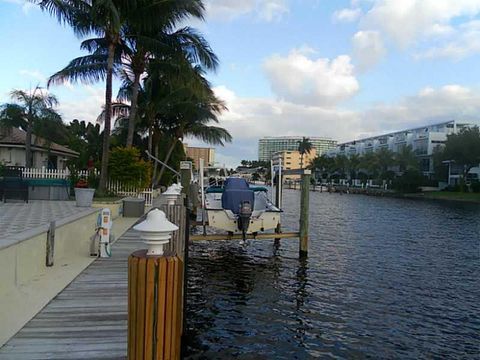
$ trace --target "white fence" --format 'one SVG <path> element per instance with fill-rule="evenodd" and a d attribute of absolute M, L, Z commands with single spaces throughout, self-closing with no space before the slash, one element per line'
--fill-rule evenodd
<path fill-rule="evenodd" d="M 69 169 L 60 170 L 56 169 L 48 169 L 44 167 L 40 168 L 23 168 L 22 170 L 24 178 L 32 178 L 65 179 L 69 178 L 71 174 Z M 88 177 L 90 171 L 84 170 L 78 172 L 77 176 L 82 177 Z"/>
<path fill-rule="evenodd" d="M 107 184 L 107 190 L 118 196 L 127 197 L 136 197 L 145 199 L 146 203 L 146 206 L 152 206 L 154 194 L 153 188 L 139 189 L 134 186 L 122 184 L 115 181 L 109 181 Z M 48 169 L 44 167 L 40 168 L 22 168 L 24 178 L 32 178 L 55 179 L 68 179 L 72 173 L 67 169 L 62 170 L 54 169 Z M 77 173 L 77 177 L 88 177 L 90 172 L 86 170 L 82 170 Z M 97 175 L 99 170 L 93 170 Z"/>
<path fill-rule="evenodd" d="M 116 181 L 109 181 L 107 184 L 107 190 L 113 193 L 118 196 L 127 197 L 135 197 L 145 199 L 145 206 L 152 206 L 153 202 L 154 192 L 153 188 L 139 189 L 134 186 L 122 184 Z"/>

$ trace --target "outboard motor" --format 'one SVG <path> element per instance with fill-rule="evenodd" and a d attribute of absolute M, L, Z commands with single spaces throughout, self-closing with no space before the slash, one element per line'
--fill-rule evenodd
<path fill-rule="evenodd" d="M 252 215 L 252 211 L 253 212 L 251 203 L 248 201 L 242 201 L 240 205 L 240 208 L 238 216 L 238 228 L 241 232 L 242 230 L 243 240 L 246 240 L 246 235 L 250 223 L 250 219 Z"/>

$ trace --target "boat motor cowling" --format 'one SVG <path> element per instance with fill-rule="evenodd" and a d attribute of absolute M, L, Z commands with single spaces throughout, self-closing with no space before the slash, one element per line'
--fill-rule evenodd
<path fill-rule="evenodd" d="M 251 203 L 248 201 L 242 201 L 240 205 L 240 207 L 238 217 L 238 228 L 244 235 L 247 233 L 250 222 L 250 220 L 253 211 Z"/>

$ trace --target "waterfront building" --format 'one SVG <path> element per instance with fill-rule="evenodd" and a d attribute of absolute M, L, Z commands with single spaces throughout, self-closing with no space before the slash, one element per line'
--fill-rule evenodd
<path fill-rule="evenodd" d="M 304 138 L 301 136 L 284 136 L 282 137 L 266 137 L 259 139 L 258 146 L 258 157 L 259 161 L 270 161 L 275 153 L 283 151 L 297 151 L 299 143 Z M 329 138 L 321 137 L 308 137 L 316 151 L 316 154 L 320 156 L 329 149 L 335 147 L 336 141 Z"/>
<path fill-rule="evenodd" d="M 281 151 L 274 154 L 272 158 L 277 165 L 281 159 L 283 170 L 294 170 L 308 167 L 313 159 L 317 156 L 316 148 L 312 148 L 312 150 L 308 153 L 304 154 L 303 159 L 303 165 L 302 162 L 301 155 L 298 150 L 292 151 Z M 300 180 L 300 175 L 285 175 L 283 180 Z"/>
<path fill-rule="evenodd" d="M 352 155 L 362 155 L 382 149 L 387 149 L 395 153 L 399 152 L 404 146 L 410 146 L 419 159 L 420 169 L 426 176 L 433 175 L 434 171 L 433 156 L 435 149 L 440 146 L 444 146 L 448 135 L 458 132 L 465 127 L 475 125 L 471 123 L 461 122 L 454 120 L 443 122 L 389 133 L 338 144 L 333 148 L 327 151 L 327 156 L 331 156 L 344 155 L 348 157 Z"/>
<path fill-rule="evenodd" d="M 191 147 L 186 144 L 184 146 L 187 157 L 192 159 L 193 162 L 196 169 L 199 169 L 200 163 L 200 158 L 203 158 L 205 167 L 214 166 L 215 158 L 215 149 L 207 147 Z"/>
<path fill-rule="evenodd" d="M 67 168 L 67 161 L 78 158 L 79 153 L 66 147 L 32 134 L 31 144 L 32 164 L 33 168 L 41 169 L 43 167 L 50 169 L 54 169 L 63 170 Z M 25 167 L 26 132 L 20 129 L 11 127 L 0 131 L 0 164 L 11 166 Z"/>

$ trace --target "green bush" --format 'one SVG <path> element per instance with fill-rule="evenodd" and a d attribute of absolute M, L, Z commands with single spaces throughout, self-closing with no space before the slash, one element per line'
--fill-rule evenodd
<path fill-rule="evenodd" d="M 480 193 L 480 182 L 474 182 L 471 184 L 471 188 L 472 192 L 476 193 Z"/>
<path fill-rule="evenodd" d="M 112 150 L 110 154 L 109 165 L 109 173 L 110 179 L 122 183 L 120 184 L 135 186 L 141 188 L 149 187 L 151 183 L 151 164 L 141 159 L 139 149 L 132 147 L 131 148 L 117 147 Z"/>
<path fill-rule="evenodd" d="M 3 176 L 3 175 L 5 169 L 5 165 L 2 163 L 0 163 L 0 177 Z"/>
<path fill-rule="evenodd" d="M 396 178 L 393 182 L 393 187 L 396 191 L 408 193 L 414 192 L 418 192 L 419 188 L 422 184 L 424 180 L 423 175 L 419 171 L 415 170 L 406 170 L 402 176 Z"/>

